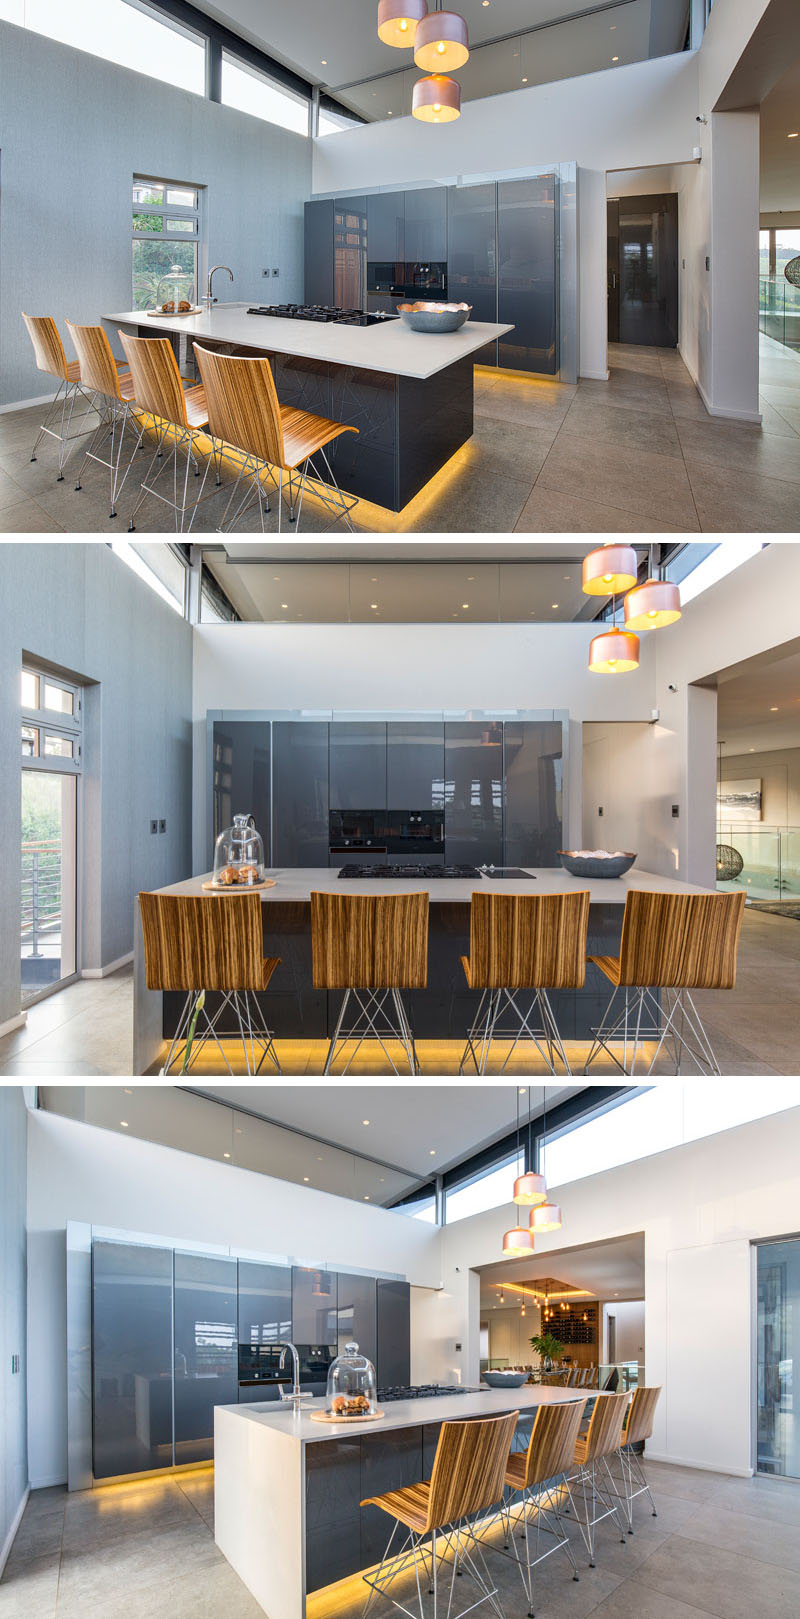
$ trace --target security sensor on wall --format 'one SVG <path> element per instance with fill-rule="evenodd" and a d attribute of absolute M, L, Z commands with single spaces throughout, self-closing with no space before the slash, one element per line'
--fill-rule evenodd
<path fill-rule="evenodd" d="M 696 122 L 706 125 L 709 121 L 705 115 L 696 115 Z"/>
<path fill-rule="evenodd" d="M 668 686 L 668 690 L 673 693 L 677 693 L 678 688 L 677 685 L 670 683 Z"/>

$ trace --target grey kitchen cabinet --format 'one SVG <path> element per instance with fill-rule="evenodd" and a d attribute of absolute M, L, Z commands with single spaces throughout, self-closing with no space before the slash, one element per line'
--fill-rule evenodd
<path fill-rule="evenodd" d="M 405 261 L 405 193 L 401 191 L 376 193 L 366 197 L 367 259 L 369 263 L 377 263 L 399 265 Z"/>
<path fill-rule="evenodd" d="M 448 188 L 442 185 L 405 191 L 405 226 L 404 259 L 409 264 L 447 261 L 448 252 L 447 231 L 447 198 Z"/>
<path fill-rule="evenodd" d="M 306 201 L 304 215 L 304 303 L 309 304 L 332 305 L 334 301 L 334 204 L 332 199 Z"/>
<path fill-rule="evenodd" d="M 238 1260 L 238 1344 L 256 1347 L 266 1347 L 275 1343 L 289 1341 L 292 1337 L 292 1267 L 270 1263 Z"/>
<path fill-rule="evenodd" d="M 472 320 L 497 323 L 497 184 L 492 182 L 471 186 L 452 186 L 448 188 L 448 298 L 452 301 L 469 303 L 472 307 Z M 474 364 L 497 365 L 497 344 L 493 340 L 473 356 Z"/>
<path fill-rule="evenodd" d="M 233 816 L 241 813 L 252 814 L 256 828 L 263 840 L 266 864 L 271 864 L 270 827 L 270 727 L 266 721 L 218 721 L 213 722 L 213 838 L 233 824 Z M 213 847 L 209 856 L 213 863 Z"/>
<path fill-rule="evenodd" d="M 272 740 L 274 778 L 273 801 L 273 864 L 282 867 L 325 866 L 328 862 L 328 775 L 329 729 L 327 721 L 273 721 Z"/>
<path fill-rule="evenodd" d="M 298 1346 L 331 1346 L 335 1353 L 338 1337 L 337 1302 L 337 1275 L 333 1272 L 314 1268 L 292 1267 L 292 1341 Z"/>
<path fill-rule="evenodd" d="M 176 1466 L 214 1458 L 214 1406 L 235 1404 L 238 1396 L 237 1349 L 237 1268 L 236 1259 L 175 1251 L 174 1258 L 174 1459 Z"/>
<path fill-rule="evenodd" d="M 407 1386 L 410 1382 L 410 1284 L 406 1282 L 379 1278 L 377 1285 L 377 1350 L 376 1369 L 378 1387 Z"/>
<path fill-rule="evenodd" d="M 505 865 L 555 866 L 559 864 L 558 851 L 563 845 L 562 807 L 563 779 L 563 737 L 561 721 L 545 720 L 541 721 L 506 721 L 504 728 L 505 783 Z"/>
<path fill-rule="evenodd" d="M 375 1278 L 339 1272 L 337 1276 L 337 1310 L 338 1354 L 344 1353 L 347 1343 L 355 1341 L 359 1346 L 359 1351 L 375 1365 L 377 1354 L 377 1283 Z"/>
<path fill-rule="evenodd" d="M 384 810 L 387 806 L 387 730 L 385 722 L 335 722 L 330 723 L 330 758 L 329 773 L 331 810 Z"/>
<path fill-rule="evenodd" d="M 555 375 L 559 367 L 557 304 L 557 177 L 552 174 L 498 182 L 498 322 L 512 324 L 514 329 L 498 339 L 498 363 L 505 368 Z"/>
<path fill-rule="evenodd" d="M 121 1242 L 96 1240 L 92 1246 L 92 1397 L 93 1471 L 96 1480 L 171 1467 L 173 1463 L 172 1389 L 173 1385 L 173 1255 L 170 1249 Z"/>
<path fill-rule="evenodd" d="M 336 198 L 334 206 L 333 247 L 333 304 L 344 309 L 361 309 L 365 307 L 366 292 L 367 236 L 367 199 L 364 195 Z"/>
<path fill-rule="evenodd" d="M 503 864 L 503 725 L 490 721 L 458 722 L 445 723 L 445 850 L 448 863 L 491 864 Z"/>
<path fill-rule="evenodd" d="M 365 1501 L 385 1493 L 418 1483 L 422 1476 L 422 1426 L 385 1430 L 361 1436 L 361 1498 Z M 361 1568 L 381 1562 L 391 1531 L 391 1522 L 380 1508 L 365 1505 L 361 1510 Z"/>
<path fill-rule="evenodd" d="M 444 807 L 444 722 L 396 721 L 387 724 L 387 808 L 391 810 L 421 810 Z"/>

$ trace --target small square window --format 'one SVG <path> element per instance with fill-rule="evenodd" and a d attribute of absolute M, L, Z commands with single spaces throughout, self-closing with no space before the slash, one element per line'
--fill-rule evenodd
<path fill-rule="evenodd" d="M 21 749 L 23 757 L 39 757 L 39 733 L 38 728 L 31 726 L 23 725 L 21 732 Z"/>
<path fill-rule="evenodd" d="M 72 739 L 51 733 L 45 733 L 44 755 L 53 757 L 74 758 L 74 747 Z"/>
<path fill-rule="evenodd" d="M 45 680 L 43 684 L 44 688 L 41 706 L 45 709 L 72 716 L 74 710 L 74 697 L 72 692 L 60 686 Z"/>
<path fill-rule="evenodd" d="M 28 670 L 23 670 L 21 674 L 21 706 L 26 709 L 39 709 L 39 677 Z"/>

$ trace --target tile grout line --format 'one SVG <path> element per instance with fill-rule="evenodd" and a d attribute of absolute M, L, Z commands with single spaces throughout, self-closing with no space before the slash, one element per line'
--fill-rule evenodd
<path fill-rule="evenodd" d="M 668 379 L 660 356 L 659 361 L 670 407 L 671 416 L 675 429 L 690 496 L 697 520 L 697 532 L 704 532 L 702 523 L 696 500 L 689 470 L 686 460 L 678 422 L 670 394 Z M 696 384 L 694 384 L 696 393 Z"/>

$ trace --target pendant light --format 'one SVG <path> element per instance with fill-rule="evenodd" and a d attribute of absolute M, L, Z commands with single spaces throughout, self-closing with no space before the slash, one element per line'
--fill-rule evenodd
<path fill-rule="evenodd" d="M 550 1201 L 549 1196 L 533 1209 L 530 1218 L 530 1225 L 535 1234 L 553 1232 L 562 1228 L 562 1216 L 560 1206 Z M 546 1087 L 543 1086 L 543 1130 L 541 1154 L 540 1160 L 544 1172 L 547 1133 L 546 1126 Z M 542 1179 L 546 1178 L 543 1172 Z"/>
<path fill-rule="evenodd" d="M 521 1309 L 521 1317 L 525 1318 L 526 1314 L 526 1310 L 525 1291 L 523 1285 L 523 1291 Z"/>
<path fill-rule="evenodd" d="M 681 599 L 678 585 L 662 578 L 660 565 L 658 576 L 653 573 L 653 545 L 649 549 L 649 576 L 646 582 L 631 589 L 625 597 L 624 606 L 625 625 L 629 630 L 638 631 L 666 627 L 681 618 Z"/>
<path fill-rule="evenodd" d="M 590 643 L 589 658 L 589 672 L 600 673 L 621 674 L 637 669 L 639 664 L 639 641 L 636 635 L 628 631 L 616 627 L 616 593 L 612 597 L 612 628 L 594 637 Z"/>
<path fill-rule="evenodd" d="M 513 1201 L 515 1205 L 522 1207 L 533 1207 L 546 1201 L 547 1193 L 545 1175 L 531 1171 L 527 1171 L 516 1179 L 514 1184 Z M 528 1088 L 528 1164 L 531 1160 L 530 1088 Z"/>
<path fill-rule="evenodd" d="M 461 15 L 453 11 L 440 9 L 440 4 L 435 12 L 426 14 L 418 24 L 414 40 L 414 59 L 416 67 L 434 73 L 454 71 L 465 64 L 469 57 L 468 25 Z"/>
<path fill-rule="evenodd" d="M 621 594 L 636 585 L 638 574 L 638 562 L 634 547 L 608 543 L 599 549 L 591 552 L 584 558 L 582 568 L 582 591 L 590 595 L 607 596 Z"/>
<path fill-rule="evenodd" d="M 428 14 L 427 0 L 379 0 L 378 11 L 378 36 L 384 44 L 397 48 L 411 48 L 414 44 L 418 25 Z"/>
<path fill-rule="evenodd" d="M 459 117 L 461 112 L 461 88 L 457 81 L 443 74 L 436 74 L 417 81 L 413 87 L 412 100 L 412 116 L 421 121 L 440 123 L 453 121 Z"/>
<path fill-rule="evenodd" d="M 517 1225 L 504 1233 L 502 1248 L 505 1257 L 522 1257 L 532 1252 L 534 1248 L 534 1241 L 533 1234 L 529 1227 L 524 1227 Z M 517 1162 L 519 1158 L 520 1140 L 519 1109 L 519 1090 L 517 1090 L 516 1106 L 517 1112 L 516 1132 L 517 1136 Z"/>

